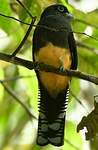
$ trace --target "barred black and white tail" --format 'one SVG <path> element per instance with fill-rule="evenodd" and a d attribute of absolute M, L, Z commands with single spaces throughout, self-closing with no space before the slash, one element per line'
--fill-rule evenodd
<path fill-rule="evenodd" d="M 62 91 L 55 99 L 51 97 L 50 96 L 47 91 L 47 90 L 40 86 L 39 97 L 39 116 L 38 127 L 37 144 L 41 146 L 48 145 L 46 144 L 51 144 L 57 146 L 62 146 L 64 143 L 64 130 L 65 126 L 66 110 L 68 102 L 68 95 L 69 91 L 67 86 L 66 91 Z"/>

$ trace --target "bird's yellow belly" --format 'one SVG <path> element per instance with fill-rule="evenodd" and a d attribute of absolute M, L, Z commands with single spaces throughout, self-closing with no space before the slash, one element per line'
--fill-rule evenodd
<path fill-rule="evenodd" d="M 64 48 L 57 47 L 50 43 L 44 47 L 40 49 L 35 57 L 36 61 L 44 63 L 50 65 L 57 67 L 64 67 L 66 69 L 70 69 L 71 63 L 71 58 L 69 50 Z M 58 94 L 60 92 L 66 88 L 66 87 L 70 82 L 70 77 L 58 75 L 54 73 L 45 72 L 43 71 L 39 71 L 40 79 L 42 83 L 47 90 L 51 96 L 55 98 Z"/>

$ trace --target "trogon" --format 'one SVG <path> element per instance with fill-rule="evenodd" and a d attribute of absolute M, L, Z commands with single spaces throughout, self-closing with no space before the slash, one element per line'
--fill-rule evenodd
<path fill-rule="evenodd" d="M 76 70 L 77 68 L 77 53 L 76 46 L 75 42 L 70 23 L 70 19 L 72 16 L 69 12 L 67 8 L 61 4 L 56 4 L 48 7 L 44 10 L 38 23 L 35 29 L 33 39 L 33 61 L 43 63 L 49 65 L 54 66 L 61 69 L 71 69 Z M 68 91 L 71 78 L 67 76 L 64 76 L 53 73 L 37 70 L 35 70 L 38 79 L 39 87 L 38 95 L 39 103 L 38 102 L 39 108 L 39 114 L 38 127 L 37 144 L 41 146 L 48 145 L 46 144 L 51 144 L 57 146 L 62 146 L 64 143 L 64 131 L 65 123 L 66 111 L 68 100 Z"/>

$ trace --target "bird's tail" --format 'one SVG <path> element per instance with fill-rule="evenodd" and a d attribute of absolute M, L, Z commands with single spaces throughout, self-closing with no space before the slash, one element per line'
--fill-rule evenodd
<path fill-rule="evenodd" d="M 40 88 L 40 92 L 39 105 L 39 116 L 38 127 L 37 144 L 41 146 L 48 145 L 46 144 L 51 144 L 57 146 L 62 146 L 64 143 L 64 135 L 65 119 L 65 114 L 67 106 L 68 100 L 68 88 L 64 91 L 59 94 L 56 99 L 51 98 L 48 94 L 48 92 L 44 89 Z"/>

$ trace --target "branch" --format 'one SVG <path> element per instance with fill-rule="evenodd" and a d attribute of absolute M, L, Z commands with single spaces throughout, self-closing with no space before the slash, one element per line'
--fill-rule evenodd
<path fill-rule="evenodd" d="M 6 84 L 6 83 L 3 82 L 3 80 L 0 80 L 0 82 L 4 87 L 9 94 L 14 98 L 16 99 L 18 103 L 20 103 L 25 110 L 26 110 L 30 117 L 33 117 L 34 119 L 38 119 L 37 118 L 31 111 L 27 105 L 20 100 L 17 96 Z"/>
<path fill-rule="evenodd" d="M 26 78 L 32 78 L 34 76 L 29 75 L 31 76 L 17 76 L 6 79 L 3 80 L 3 83 L 5 83 L 8 82 L 6 83 L 13 81 Z M 86 108 L 79 98 L 75 95 L 71 89 L 69 89 L 69 91 L 71 94 L 80 105 L 88 112 Z M 95 98 L 98 97 L 98 96 L 95 96 Z"/>
<path fill-rule="evenodd" d="M 1 60 L 12 63 L 16 65 L 24 66 L 25 67 L 31 70 L 33 69 L 33 62 L 31 61 L 26 60 L 16 57 L 12 57 L 11 55 L 0 53 L 0 60 Z"/>
<path fill-rule="evenodd" d="M 81 32 L 73 31 L 73 33 L 79 34 L 83 34 L 84 35 L 97 41 L 98 41 L 98 38 L 92 36 L 85 33 L 86 32 Z"/>
<path fill-rule="evenodd" d="M 84 44 L 80 42 L 76 41 L 77 46 L 84 48 L 97 55 L 98 55 L 98 50 L 95 50 L 95 49 Z"/>
<path fill-rule="evenodd" d="M 34 18 L 28 9 L 20 0 L 16 0 L 25 10 L 32 19 Z"/>
<path fill-rule="evenodd" d="M 71 94 L 80 105 L 88 112 L 87 108 L 85 106 L 80 100 L 72 91 L 70 88 L 69 91 Z"/>
<path fill-rule="evenodd" d="M 80 32 L 68 30 L 67 28 L 63 28 L 57 29 L 59 28 L 52 28 L 44 25 L 32 25 L 36 27 L 37 26 L 37 27 L 47 29 L 51 31 L 57 32 L 61 31 L 62 32 L 74 33 L 78 34 L 82 34 L 97 41 L 98 41 L 98 38 L 92 36 L 87 34 L 84 32 Z"/>
<path fill-rule="evenodd" d="M 6 83 L 13 81 L 26 78 L 32 78 L 34 76 L 29 75 L 31 76 L 27 75 L 29 76 L 17 76 L 6 79 L 3 80 L 3 83 L 5 83 L 8 82 Z M 79 98 L 75 95 L 71 89 L 69 89 L 69 91 L 71 94 L 80 105 L 88 112 L 86 108 Z M 98 97 L 98 96 L 95 96 L 95 98 Z M 1 82 L 2 82 L 2 81 L 1 80 Z"/>
<path fill-rule="evenodd" d="M 60 70 L 60 69 L 53 66 L 48 65 L 41 63 L 35 62 L 35 63 L 31 61 L 26 60 L 16 57 L 11 58 L 11 55 L 7 55 L 7 54 L 0 53 L 0 60 L 1 60 L 12 63 L 14 64 L 23 66 L 31 70 L 33 69 L 37 70 L 41 70 L 42 71 L 55 73 L 60 75 L 74 77 L 88 81 L 93 83 L 97 85 L 98 85 L 98 77 L 87 74 L 84 73 L 79 71 L 73 70 Z"/>
<path fill-rule="evenodd" d="M 73 147 L 74 149 L 79 150 L 80 150 L 78 147 L 71 143 L 68 139 L 64 138 L 64 141 Z"/>
<path fill-rule="evenodd" d="M 6 82 L 7 82 L 7 83 L 12 81 L 21 79 L 26 78 L 32 78 L 34 76 L 29 75 L 31 76 L 27 75 L 29 76 L 17 76 L 9 78 L 4 79 L 3 82 L 3 83 Z"/>
<path fill-rule="evenodd" d="M 32 27 L 36 19 L 36 17 L 34 17 L 33 16 L 32 21 L 23 39 L 16 50 L 12 53 L 12 57 L 15 57 L 18 52 L 19 52 L 22 46 L 23 46 L 29 35 L 31 30 L 32 30 Z"/>
<path fill-rule="evenodd" d="M 89 35 L 84 32 L 70 31 L 69 31 L 66 29 L 60 29 L 50 28 L 44 25 L 34 25 L 34 24 L 31 26 L 36 27 L 47 29 L 51 31 L 59 32 L 58 31 L 70 32 L 78 34 L 82 34 L 97 41 L 98 41 L 98 39 L 94 37 Z M 16 18 L 5 15 L 4 15 L 0 13 L 0 15 L 8 18 L 13 19 L 16 21 L 20 22 L 26 25 L 30 25 L 30 24 L 17 19 Z M 34 18 L 33 15 L 32 17 Z M 36 16 L 35 17 L 36 19 Z"/>
<path fill-rule="evenodd" d="M 93 27 L 97 29 L 98 29 L 98 26 L 85 21 L 80 19 L 73 19 L 73 21 L 77 21 L 82 23 Z M 0 15 L 6 17 L 17 21 L 27 25 L 31 25 L 28 23 L 26 23 L 20 20 L 10 16 L 5 15 L 0 13 Z"/>
<path fill-rule="evenodd" d="M 26 25 L 30 25 L 30 24 L 22 21 L 18 19 L 11 16 L 5 15 L 0 13 L 0 17 L 1 16 L 11 19 L 12 19 L 21 23 Z"/>
<path fill-rule="evenodd" d="M 98 26 L 93 24 L 80 19 L 76 18 L 76 19 L 73 20 L 79 22 L 80 22 L 84 24 L 88 25 L 97 29 L 98 29 Z"/>

